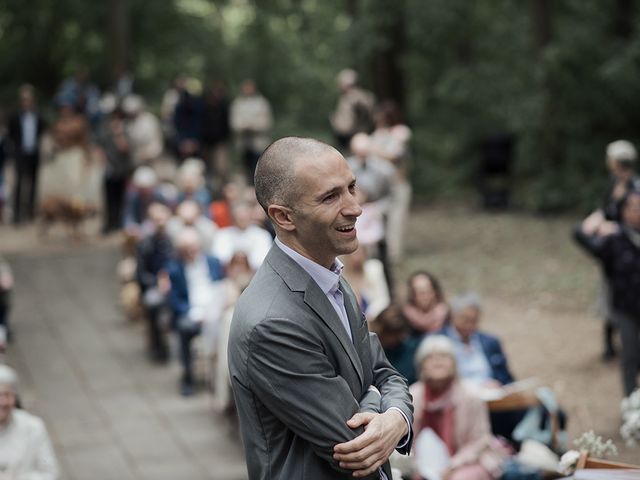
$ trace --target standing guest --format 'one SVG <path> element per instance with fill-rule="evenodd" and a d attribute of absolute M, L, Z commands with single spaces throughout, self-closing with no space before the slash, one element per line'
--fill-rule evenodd
<path fill-rule="evenodd" d="M 640 189 L 640 179 L 637 175 L 636 170 L 637 152 L 633 144 L 626 140 L 617 140 L 607 145 L 606 152 L 606 165 L 611 177 L 611 182 L 604 201 L 603 211 L 606 219 L 613 221 L 621 221 L 621 205 L 624 198 L 631 189 Z"/>
<path fill-rule="evenodd" d="M 437 278 L 427 271 L 418 271 L 411 274 L 407 282 L 408 290 L 408 298 L 407 302 L 403 307 L 403 312 L 408 320 L 413 332 L 413 336 L 420 336 L 441 331 L 447 324 L 450 314 L 449 307 L 445 301 L 441 286 Z"/>
<path fill-rule="evenodd" d="M 347 158 L 350 167 L 356 177 L 358 188 L 364 190 L 367 196 L 368 202 L 376 202 L 380 205 L 379 209 L 385 214 L 388 209 L 388 205 L 391 199 L 391 192 L 394 180 L 395 171 L 392 165 L 387 161 L 372 155 L 371 150 L 371 143 L 369 135 L 362 133 L 357 133 L 352 138 L 350 144 L 351 156 Z"/>
<path fill-rule="evenodd" d="M 351 169 L 356 177 L 358 187 L 366 199 L 366 207 L 363 207 L 364 219 L 369 218 L 372 211 L 381 216 L 383 221 L 383 228 L 387 225 L 387 214 L 391 205 L 392 198 L 391 194 L 394 181 L 394 169 L 387 161 L 376 157 L 371 154 L 369 136 L 364 133 L 357 133 L 352 138 L 350 144 L 352 155 L 347 160 Z M 388 259 L 387 236 L 386 228 L 384 228 L 384 234 L 376 244 L 377 255 L 382 263 L 389 290 L 393 292 L 394 286 L 391 266 Z"/>
<path fill-rule="evenodd" d="M 11 298 L 14 284 L 14 280 L 11 268 L 7 261 L 4 258 L 0 257 L 0 352 L 4 351 L 8 342 L 11 338 L 11 332 L 9 322 L 9 316 L 11 305 Z"/>
<path fill-rule="evenodd" d="M 237 203 L 232 208 L 232 215 L 234 223 L 232 226 L 220 229 L 217 233 L 213 244 L 212 253 L 215 257 L 219 258 L 222 263 L 226 265 L 232 257 L 234 253 L 241 251 L 247 254 L 251 266 L 255 271 L 259 268 L 270 249 L 272 244 L 272 237 L 266 230 L 252 223 L 251 208 L 245 203 Z"/>
<path fill-rule="evenodd" d="M 105 162 L 104 184 L 104 208 L 103 233 L 107 234 L 122 227 L 124 203 L 127 183 L 132 171 L 132 165 L 130 149 L 130 142 L 126 131 L 123 112 L 115 106 L 115 98 L 113 98 L 113 105 L 107 105 L 103 101 L 104 113 L 107 117 L 103 123 L 98 136 L 98 142 L 101 148 Z"/>
<path fill-rule="evenodd" d="M 177 156 L 177 145 L 175 137 L 174 114 L 183 91 L 185 91 L 187 79 L 186 75 L 180 74 L 173 81 L 171 85 L 165 92 L 162 98 L 160 110 L 162 129 L 164 135 L 165 143 L 172 153 Z"/>
<path fill-rule="evenodd" d="M 18 377 L 13 369 L 5 365 L 0 365 L 0 478 L 8 480 L 36 479 L 41 480 L 56 480 L 59 476 L 59 468 L 45 425 L 40 418 L 16 407 L 18 391 Z"/>
<path fill-rule="evenodd" d="M 370 133 L 373 127 L 373 110 L 375 102 L 375 98 L 372 93 L 360 88 L 358 84 L 358 75 L 353 69 L 344 69 L 337 75 L 336 79 L 337 85 L 340 91 L 340 96 L 335 110 L 329 119 L 336 139 L 341 150 L 344 151 L 348 148 L 351 138 L 357 133 Z"/>
<path fill-rule="evenodd" d="M 248 184 L 253 184 L 254 174 L 257 162 L 261 152 L 268 144 L 267 132 L 272 128 L 273 121 L 271 107 L 267 99 L 258 92 L 255 82 L 251 78 L 243 81 L 240 87 L 240 96 L 234 99 L 230 108 L 230 124 L 238 143 L 246 171 Z"/>
<path fill-rule="evenodd" d="M 4 222 L 4 213 L 6 201 L 5 172 L 5 167 L 7 162 L 9 147 L 9 141 L 6 129 L 6 125 L 3 111 L 0 111 L 0 223 Z"/>
<path fill-rule="evenodd" d="M 391 260 L 396 261 L 401 258 L 404 248 L 403 240 L 411 202 L 412 191 L 408 176 L 407 164 L 411 131 L 408 126 L 403 123 L 399 107 L 393 102 L 387 101 L 380 104 L 376 109 L 375 116 L 375 129 L 371 136 L 371 143 L 370 148 L 372 154 L 387 160 L 394 166 L 396 174 L 392 188 L 391 203 L 388 214 L 387 235 L 388 254 Z"/>
<path fill-rule="evenodd" d="M 413 398 L 415 410 L 414 430 L 418 436 L 423 429 L 430 428 L 444 444 L 450 456 L 448 466 L 444 472 L 438 472 L 441 477 L 450 480 L 487 480 L 500 478 L 503 463 L 507 456 L 505 451 L 499 443 L 491 434 L 488 409 L 485 402 L 464 386 L 458 379 L 454 347 L 449 339 L 441 335 L 434 335 L 424 339 L 417 351 L 415 361 L 420 377 L 420 381 L 412 385 L 410 390 Z M 422 453 L 417 451 L 413 453 L 418 457 Z"/>
<path fill-rule="evenodd" d="M 202 138 L 207 169 L 209 177 L 215 179 L 217 186 L 221 187 L 227 179 L 229 174 L 229 158 L 228 143 L 231 133 L 229 121 L 229 102 L 223 81 L 218 80 L 210 83 L 205 92 L 204 99 L 203 132 Z"/>
<path fill-rule="evenodd" d="M 40 162 L 40 140 L 45 129 L 45 122 L 37 106 L 34 89 L 31 85 L 25 84 L 19 88 L 20 110 L 9 119 L 9 137 L 12 143 L 15 168 L 14 203 L 13 208 L 13 221 L 17 224 L 21 222 L 24 214 L 28 219 L 33 219 L 35 214 L 37 181 Z"/>
<path fill-rule="evenodd" d="M 611 289 L 611 302 L 614 319 L 619 329 L 622 346 L 622 359 L 621 366 L 624 390 L 626 396 L 630 395 L 638 386 L 637 380 L 640 366 L 640 297 L 638 293 L 640 289 L 640 190 L 630 190 L 621 203 L 621 222 L 606 221 L 603 215 L 597 213 L 588 217 L 575 232 L 577 242 L 598 259 L 601 263 Z"/>
<path fill-rule="evenodd" d="M 410 335 L 410 328 L 408 322 L 399 305 L 393 304 L 383 310 L 370 324 L 371 330 L 376 333 L 384 350 L 386 357 L 396 370 L 406 378 L 408 384 L 413 384 L 417 379 L 414 361 L 415 353 L 422 339 L 421 337 L 415 337 Z"/>
<path fill-rule="evenodd" d="M 71 228 L 74 235 L 80 234 L 79 228 L 86 219 L 98 211 L 102 195 L 102 180 L 104 176 L 104 168 L 96 148 L 91 142 L 89 128 L 86 117 L 76 112 L 70 104 L 62 104 L 59 109 L 59 115 L 52 127 L 50 135 L 46 135 L 42 143 L 43 161 L 39 183 L 40 211 L 43 221 L 43 228 L 45 232 L 53 221 L 61 220 Z"/>
<path fill-rule="evenodd" d="M 56 103 L 60 105 L 71 105 L 76 112 L 84 116 L 92 127 L 96 127 L 100 118 L 100 93 L 97 87 L 90 82 L 89 70 L 84 66 L 80 66 L 72 77 L 65 79 L 56 95 Z"/>
<path fill-rule="evenodd" d="M 606 146 L 606 165 L 611 177 L 611 182 L 604 201 L 603 213 L 606 220 L 620 222 L 621 218 L 621 203 L 628 191 L 634 188 L 640 190 L 640 179 L 637 175 L 635 169 L 637 158 L 637 151 L 631 142 L 624 140 L 617 140 Z M 601 279 L 601 283 L 599 299 L 599 305 L 603 311 L 604 325 L 604 351 L 602 356 L 604 360 L 609 360 L 615 357 L 616 353 L 614 347 L 613 336 L 615 332 L 615 323 L 613 319 L 613 309 L 611 303 L 611 291 L 603 272 Z"/>
<path fill-rule="evenodd" d="M 168 264 L 173 258 L 174 250 L 172 241 L 167 232 L 167 224 L 172 215 L 168 207 L 160 203 L 152 203 L 148 210 L 148 217 L 153 229 L 151 234 L 142 238 L 136 249 L 136 278 L 140 287 L 141 298 L 148 322 L 149 355 L 152 360 L 161 363 L 168 361 L 168 350 L 161 322 L 161 317 L 166 308 L 169 289 L 167 273 Z"/>
<path fill-rule="evenodd" d="M 133 164 L 135 168 L 142 165 L 152 166 L 155 160 L 161 155 L 163 147 L 162 134 L 160 124 L 155 115 L 147 110 L 141 97 L 137 95 L 131 95 L 122 100 L 122 107 L 127 119 L 126 128 L 130 141 L 130 147 Z"/>
<path fill-rule="evenodd" d="M 188 79 L 186 83 L 186 88 L 180 92 L 180 96 L 173 115 L 173 122 L 178 156 L 181 161 L 190 157 L 200 157 L 202 154 L 202 135 L 204 124 L 204 102 L 200 95 L 201 91 L 201 85 L 196 79 Z"/>
<path fill-rule="evenodd" d="M 174 314 L 174 320 L 180 343 L 180 353 L 183 370 L 180 391 L 183 396 L 191 396 L 194 392 L 194 381 L 191 343 L 196 336 L 204 333 L 209 348 L 213 349 L 216 344 L 217 329 L 220 318 L 227 305 L 226 291 L 222 282 L 224 275 L 223 266 L 217 258 L 203 252 L 198 234 L 194 229 L 186 228 L 180 234 L 175 243 L 177 259 L 169 264 L 168 271 L 171 285 L 170 296 L 170 304 Z"/>
<path fill-rule="evenodd" d="M 341 154 L 331 146 L 313 139 L 288 137 L 274 142 L 262 154 L 255 173 L 256 197 L 275 225 L 277 238 L 266 259 L 236 304 L 229 339 L 229 367 L 247 459 L 249 478 L 333 480 L 361 477 L 392 480 L 388 459 L 394 449 L 407 454 L 411 444 L 412 407 L 407 385 L 386 359 L 376 336 L 369 333 L 350 287 L 340 276 L 342 265 L 336 257 L 354 252 L 358 245 L 355 226 L 360 209 L 355 197 L 355 178 Z"/>

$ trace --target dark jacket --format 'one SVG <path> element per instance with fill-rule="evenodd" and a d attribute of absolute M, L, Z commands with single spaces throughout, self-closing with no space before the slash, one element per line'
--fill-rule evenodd
<path fill-rule="evenodd" d="M 22 120 L 21 122 L 22 112 L 17 112 L 11 116 L 8 123 L 8 135 L 11 142 L 13 155 L 17 157 L 21 156 L 24 153 L 21 151 L 22 143 Z M 37 111 L 35 111 L 36 119 L 36 135 L 37 141 L 39 141 L 46 128 L 46 124 L 41 114 Z M 36 153 L 38 153 L 38 149 L 36 146 Z"/>
<path fill-rule="evenodd" d="M 579 226 L 574 230 L 574 236 L 578 244 L 599 260 L 610 283 L 612 296 L 612 304 L 615 310 L 640 320 L 640 270 L 640 248 L 631 241 L 628 230 L 622 226 L 619 233 L 604 237 L 600 237 L 596 235 L 586 235 Z"/>
<path fill-rule="evenodd" d="M 143 239 L 137 246 L 137 264 L 136 277 L 142 291 L 144 291 L 157 285 L 157 276 L 160 271 L 167 268 L 169 263 L 173 257 L 173 247 L 170 238 L 165 234 L 155 234 Z"/>

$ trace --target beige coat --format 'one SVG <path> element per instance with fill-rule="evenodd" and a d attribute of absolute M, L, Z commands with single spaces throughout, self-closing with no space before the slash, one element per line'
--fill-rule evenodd
<path fill-rule="evenodd" d="M 454 432 L 455 452 L 451 459 L 450 467 L 453 469 L 472 464 L 479 463 L 496 479 L 500 476 L 502 463 L 506 457 L 506 451 L 491 434 L 488 409 L 485 402 L 457 380 L 453 386 L 452 400 L 454 404 Z M 416 435 L 420 434 L 418 428 L 422 425 L 424 412 L 424 392 L 425 386 L 423 382 L 417 382 L 410 387 L 414 408 L 414 420 L 413 429 Z"/>

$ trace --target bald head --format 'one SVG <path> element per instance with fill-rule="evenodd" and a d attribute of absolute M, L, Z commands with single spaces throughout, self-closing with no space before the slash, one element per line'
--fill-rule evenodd
<path fill-rule="evenodd" d="M 275 204 L 292 207 L 300 193 L 296 180 L 297 168 L 303 161 L 319 157 L 328 153 L 340 153 L 331 146 L 316 139 L 299 137 L 284 137 L 272 143 L 262 154 L 258 162 L 254 178 L 256 198 L 267 213 L 269 205 Z"/>

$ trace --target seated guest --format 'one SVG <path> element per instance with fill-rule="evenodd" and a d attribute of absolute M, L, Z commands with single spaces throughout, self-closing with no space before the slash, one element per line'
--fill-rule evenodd
<path fill-rule="evenodd" d="M 161 316 L 167 305 L 166 299 L 169 291 L 169 284 L 166 275 L 166 269 L 173 255 L 173 247 L 172 242 L 167 232 L 166 227 L 171 215 L 169 208 L 159 203 L 152 203 L 148 211 L 148 217 L 154 232 L 141 240 L 136 249 L 136 278 L 140 287 L 142 301 L 148 322 L 149 354 L 154 361 L 165 362 L 168 358 L 168 351 L 161 323 Z"/>
<path fill-rule="evenodd" d="M 45 425 L 41 419 L 23 410 L 16 407 L 18 379 L 17 375 L 13 369 L 5 365 L 0 365 L 0 478 L 10 480 L 30 479 L 47 480 L 54 480 L 59 478 L 59 468 Z"/>
<path fill-rule="evenodd" d="M 175 327 L 179 336 L 183 373 L 180 392 L 185 396 L 193 395 L 194 389 L 191 344 L 193 339 L 203 333 L 207 340 L 207 344 L 211 349 L 216 343 L 217 323 L 227 305 L 225 289 L 222 280 L 224 276 L 223 267 L 219 260 L 203 252 L 198 232 L 191 228 L 186 228 L 181 232 L 176 240 L 177 259 L 169 264 L 168 271 L 171 285 L 170 296 L 170 303 L 174 316 Z"/>
<path fill-rule="evenodd" d="M 266 230 L 252 223 L 252 209 L 245 203 L 238 203 L 232 207 L 232 212 L 234 225 L 229 227 L 220 229 L 217 233 L 212 250 L 213 255 L 219 259 L 225 265 L 229 262 L 235 252 L 242 251 L 247 254 L 252 269 L 257 270 L 266 256 L 272 244 L 272 237 Z"/>
<path fill-rule="evenodd" d="M 417 439 L 424 428 L 430 428 L 444 445 L 450 456 L 446 470 L 437 473 L 448 480 L 487 480 L 500 478 L 503 463 L 507 456 L 505 449 L 491 434 L 487 405 L 458 379 L 456 364 L 456 356 L 452 342 L 447 337 L 440 335 L 433 335 L 424 339 L 420 345 L 415 357 L 416 368 L 421 380 L 410 387 L 414 405 L 414 431 Z M 416 457 L 421 456 L 421 451 L 413 449 Z"/>
<path fill-rule="evenodd" d="M 202 246 L 205 251 L 210 251 L 212 247 L 215 235 L 218 228 L 211 220 L 202 214 L 202 210 L 197 202 L 193 200 L 185 200 L 176 207 L 176 215 L 169 220 L 167 227 L 168 234 L 174 241 L 183 229 L 189 227 L 194 228 L 199 234 Z"/>
<path fill-rule="evenodd" d="M 187 159 L 180 168 L 178 173 L 179 179 L 178 183 L 179 191 L 177 200 L 180 204 L 186 200 L 195 201 L 199 206 L 202 212 L 208 215 L 208 209 L 212 200 L 210 192 L 205 185 L 204 168 L 204 164 L 201 160 L 193 158 L 194 159 Z"/>
<path fill-rule="evenodd" d="M 439 281 L 430 273 L 426 271 L 418 271 L 411 274 L 408 280 L 408 301 L 403 307 L 404 314 L 407 318 L 415 336 L 419 336 L 440 331 L 446 326 L 449 318 L 449 307 L 444 300 L 444 296 Z"/>
<path fill-rule="evenodd" d="M 640 297 L 638 293 L 640 289 L 640 191 L 633 189 L 626 194 L 621 205 L 621 223 L 606 221 L 602 214 L 591 214 L 575 232 L 576 241 L 601 262 L 610 287 L 613 316 L 619 329 L 622 346 L 622 360 L 621 365 L 624 390 L 626 396 L 630 395 L 638 386 L 638 375 L 640 371 Z"/>
<path fill-rule="evenodd" d="M 443 332 L 452 340 L 457 361 L 459 376 L 472 387 L 480 390 L 498 388 L 514 381 L 499 339 L 478 329 L 482 306 L 480 297 L 474 293 L 468 293 L 454 298 L 452 302 L 452 313 L 451 324 Z M 523 417 L 527 410 L 513 410 L 515 411 L 497 412 L 491 412 L 491 423 L 493 434 L 501 436 L 515 443 L 512 436 L 513 430 Z"/>
<path fill-rule="evenodd" d="M 400 306 L 392 304 L 383 310 L 370 324 L 370 330 L 377 334 L 387 358 L 394 368 L 406 378 L 409 385 L 413 383 L 417 380 L 414 362 L 414 358 L 416 350 L 421 340 L 420 338 L 411 336 L 408 322 L 402 311 Z"/>
<path fill-rule="evenodd" d="M 239 188 L 237 184 L 233 182 L 228 182 L 221 190 L 220 192 L 214 192 L 214 198 L 209 207 L 208 208 L 208 215 L 220 229 L 234 225 L 233 222 L 231 212 L 232 205 L 236 203 L 240 194 Z"/>
<path fill-rule="evenodd" d="M 458 367 L 458 372 L 461 378 L 482 387 L 498 387 L 515 381 L 509 370 L 507 361 L 498 338 L 478 330 L 482 306 L 480 297 L 474 293 L 468 293 L 454 298 L 452 302 L 452 315 L 451 324 L 443 332 L 453 341 Z"/>
<path fill-rule="evenodd" d="M 132 186 L 127 193 L 125 201 L 123 216 L 123 226 L 127 235 L 137 240 L 141 238 L 145 233 L 144 222 L 147 217 L 147 211 L 150 205 L 155 202 L 166 203 L 158 188 L 158 179 L 154 170 L 150 167 L 146 166 L 141 166 L 133 173 Z"/>
<path fill-rule="evenodd" d="M 367 249 L 361 245 L 351 254 L 340 257 L 344 264 L 343 276 L 348 281 L 357 297 L 360 308 L 368 320 L 372 320 L 385 308 L 390 304 L 390 297 L 388 287 L 385 279 L 383 266 L 380 260 L 372 258 L 367 258 Z"/>
<path fill-rule="evenodd" d="M 9 315 L 14 281 L 12 271 L 10 265 L 0 256 L 0 352 L 4 351 L 7 343 L 11 335 L 9 324 Z"/>

